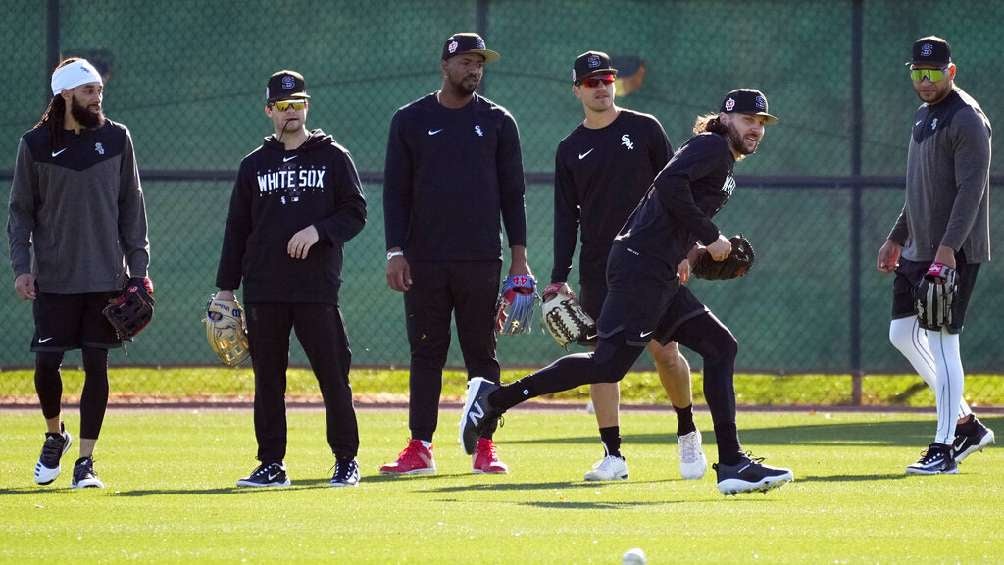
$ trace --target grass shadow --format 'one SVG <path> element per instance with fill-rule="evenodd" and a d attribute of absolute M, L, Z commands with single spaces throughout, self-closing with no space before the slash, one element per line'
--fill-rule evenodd
<path fill-rule="evenodd" d="M 891 446 L 928 445 L 934 432 L 936 421 L 932 410 L 931 418 L 913 421 L 906 421 L 863 423 L 838 423 L 772 427 L 766 428 L 742 428 L 740 414 L 740 439 L 745 444 L 780 445 L 862 445 Z M 595 436 L 581 436 L 562 438 L 542 438 L 527 440 L 506 440 L 503 432 L 498 439 L 507 444 L 595 444 L 599 439 Z M 622 434 L 624 444 L 642 444 L 671 445 L 676 443 L 676 435 L 671 433 L 654 433 L 632 434 Z M 991 429 L 1004 429 L 1004 418 L 980 419 Z M 707 444 L 716 443 L 713 431 L 703 431 L 702 441 Z"/>
<path fill-rule="evenodd" d="M 159 495 L 242 495 L 255 493 L 282 492 L 309 490 L 322 488 L 326 489 L 331 488 L 327 478 L 322 481 L 298 481 L 288 487 L 224 487 L 205 489 L 143 489 L 114 492 L 116 496 L 125 496 L 129 497 Z"/>
<path fill-rule="evenodd" d="M 0 496 L 34 495 L 44 495 L 69 492 L 75 490 L 70 487 L 57 487 L 37 486 L 39 487 L 7 488 L 0 489 Z"/>
<path fill-rule="evenodd" d="M 796 483 L 815 482 L 858 482 L 869 481 L 892 480 L 900 480 L 908 477 L 905 473 L 886 473 L 884 474 L 856 475 L 824 475 L 800 477 L 796 478 Z"/>
<path fill-rule="evenodd" d="M 494 483 L 451 486 L 414 491 L 420 493 L 442 493 L 484 491 L 519 491 L 552 490 L 615 488 L 622 486 L 629 488 L 633 485 L 667 483 L 678 482 L 683 479 L 662 479 L 649 481 L 618 481 L 604 482 L 560 481 L 529 483 Z"/>

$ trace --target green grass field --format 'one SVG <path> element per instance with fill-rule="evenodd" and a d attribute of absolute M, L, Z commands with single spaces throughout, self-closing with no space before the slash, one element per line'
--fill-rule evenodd
<path fill-rule="evenodd" d="M 621 421 L 632 478 L 627 482 L 587 485 L 580 476 L 600 454 L 592 417 L 580 411 L 513 410 L 498 434 L 499 450 L 513 470 L 508 476 L 473 475 L 456 441 L 456 411 L 443 411 L 436 450 L 439 475 L 406 479 L 381 478 L 376 466 L 394 457 L 407 436 L 405 410 L 360 410 L 362 483 L 358 489 L 328 489 L 331 459 L 324 441 L 322 412 L 311 410 L 290 411 L 287 463 L 294 487 L 264 492 L 232 489 L 233 482 L 253 467 L 254 441 L 249 410 L 109 410 L 95 465 L 109 489 L 72 492 L 67 471 L 50 487 L 34 487 L 30 474 L 41 439 L 40 418 L 34 410 L 0 411 L 4 441 L 0 456 L 0 560 L 9 562 L 126 561 L 258 561 L 331 560 L 336 562 L 489 563 L 618 563 L 628 547 L 643 547 L 652 564 L 678 562 L 850 563 L 863 562 L 998 562 L 1004 546 L 999 533 L 1004 490 L 996 473 L 1004 464 L 1004 448 L 991 448 L 968 459 L 957 476 L 905 477 L 902 470 L 928 441 L 934 425 L 933 415 L 834 413 L 739 413 L 745 447 L 795 471 L 796 482 L 772 493 L 730 497 L 718 495 L 712 473 L 693 483 L 677 478 L 674 417 L 667 412 L 625 411 Z M 990 426 L 1004 431 L 1004 418 L 985 418 Z M 710 460 L 715 460 L 713 438 L 704 432 Z M 79 429 L 76 413 L 66 414 L 70 431 Z M 698 426 L 710 430 L 710 416 L 698 413 Z"/>

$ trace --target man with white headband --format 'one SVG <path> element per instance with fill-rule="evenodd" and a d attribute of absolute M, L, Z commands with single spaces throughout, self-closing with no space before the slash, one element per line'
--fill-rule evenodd
<path fill-rule="evenodd" d="M 130 134 L 125 126 L 106 119 L 102 111 L 103 81 L 96 69 L 86 60 L 71 57 L 58 65 L 51 78 L 53 97 L 39 122 L 20 139 L 9 203 L 8 238 L 17 295 L 32 302 L 35 329 L 30 348 L 36 355 L 34 382 L 47 428 L 41 454 L 34 468 L 34 481 L 43 486 L 51 483 L 60 475 L 60 460 L 73 441 L 60 417 L 62 389 L 60 369 L 65 351 L 81 348 L 85 379 L 80 399 L 79 457 L 74 464 L 72 488 L 104 487 L 94 470 L 92 454 L 100 431 L 108 399 L 107 350 L 121 346 L 121 340 L 101 311 L 128 284 L 152 294 L 152 284 L 147 275 L 149 252 L 145 206 Z"/>

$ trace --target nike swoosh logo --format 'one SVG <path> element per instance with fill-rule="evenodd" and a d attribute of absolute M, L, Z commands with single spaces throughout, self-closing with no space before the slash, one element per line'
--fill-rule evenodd
<path fill-rule="evenodd" d="M 295 156 L 285 157 L 282 159 L 284 163 L 290 161 L 297 158 L 299 156 L 297 155 L 293 155 Z"/>
<path fill-rule="evenodd" d="M 428 130 L 428 132 L 427 132 L 429 136 L 434 136 L 444 130 L 442 129 L 439 129 L 435 130 Z"/>
<path fill-rule="evenodd" d="M 655 332 L 653 331 L 648 331 L 650 332 L 646 332 L 639 334 L 640 339 L 644 339 L 650 336 Z"/>
<path fill-rule="evenodd" d="M 45 343 L 52 340 L 53 338 L 49 337 L 51 338 L 39 339 L 38 342 L 41 343 Z"/>
<path fill-rule="evenodd" d="M 953 448 L 957 451 L 961 450 L 965 445 L 967 440 L 963 439 L 959 444 L 955 445 L 953 445 Z"/>
<path fill-rule="evenodd" d="M 62 153 L 67 150 L 67 148 L 63 148 L 63 149 L 51 153 L 52 158 L 53 157 L 56 157 Z"/>
<path fill-rule="evenodd" d="M 267 481 L 272 481 L 277 477 L 280 475 L 277 473 L 275 474 L 269 474 L 267 478 L 269 480 Z"/>
<path fill-rule="evenodd" d="M 578 155 L 578 159 L 581 160 L 583 159 L 592 152 L 595 148 L 592 148 L 587 151 L 587 152 L 579 154 Z"/>

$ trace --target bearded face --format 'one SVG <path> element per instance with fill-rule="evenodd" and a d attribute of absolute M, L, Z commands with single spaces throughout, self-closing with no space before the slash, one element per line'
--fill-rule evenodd
<path fill-rule="evenodd" d="M 80 101 L 75 93 L 71 103 L 71 113 L 74 119 L 82 126 L 89 129 L 97 127 L 103 124 L 105 119 L 101 105 L 100 100 L 86 104 Z"/>

